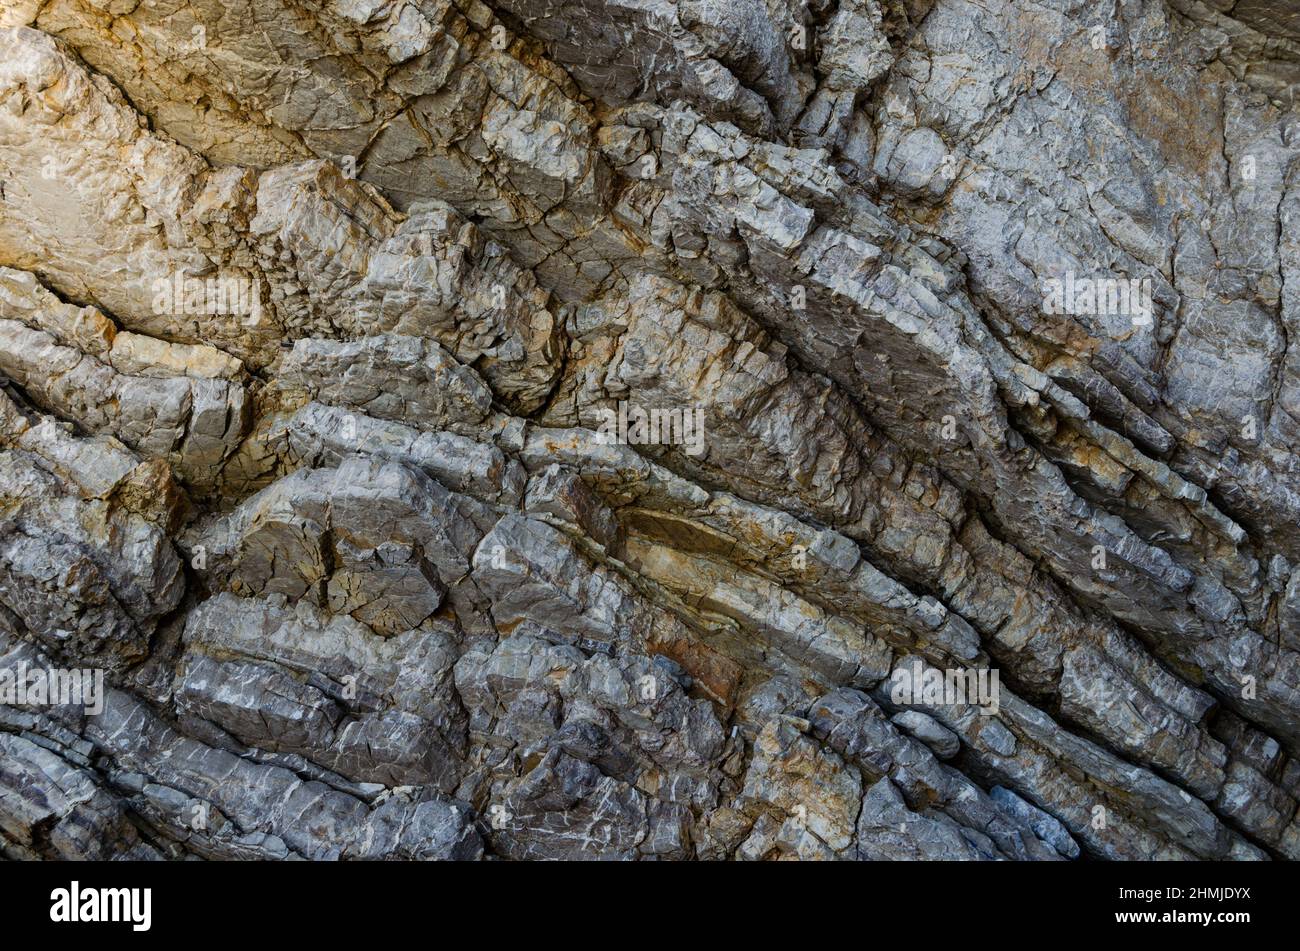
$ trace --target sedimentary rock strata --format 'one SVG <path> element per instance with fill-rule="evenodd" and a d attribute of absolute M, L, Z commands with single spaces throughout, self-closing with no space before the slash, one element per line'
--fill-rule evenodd
<path fill-rule="evenodd" d="M 230 1 L 0 0 L 0 855 L 10 858 L 1121 860 L 1300 858 L 1300 105 L 1300 20 L 1289 2 L 872 0 Z M 70 696 L 55 671 L 98 672 L 103 688 Z"/>

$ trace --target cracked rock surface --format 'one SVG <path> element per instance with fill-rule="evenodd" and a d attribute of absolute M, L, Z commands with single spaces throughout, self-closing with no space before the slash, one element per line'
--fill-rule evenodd
<path fill-rule="evenodd" d="M 19 859 L 1259 860 L 1300 858 L 1300 18 L 1290 0 L 601 0 L 129 0 L 0 0 L 0 856 Z M 94 696 L 59 694 L 56 671 L 100 676 Z"/>

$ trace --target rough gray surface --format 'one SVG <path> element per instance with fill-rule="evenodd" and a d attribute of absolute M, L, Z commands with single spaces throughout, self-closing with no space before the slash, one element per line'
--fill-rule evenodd
<path fill-rule="evenodd" d="M 1300 858 L 1300 215 L 1300 18 L 1283 0 L 1041 0 L 642 0 L 143 3 L 11 0 L 0 5 L 0 854 L 13 858 L 1141 860 Z M 3 691 L 18 669 L 103 671 L 99 704 Z"/>

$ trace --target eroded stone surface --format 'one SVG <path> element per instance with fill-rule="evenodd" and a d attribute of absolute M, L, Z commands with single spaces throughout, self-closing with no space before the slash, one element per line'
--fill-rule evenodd
<path fill-rule="evenodd" d="M 54 0 L 0 10 L 0 673 L 19 664 L 103 670 L 100 704 L 0 697 L 0 854 L 14 858 L 276 858 L 891 860 L 1255 859 L 1300 857 L 1300 370 L 1292 342 L 1300 336 L 1300 28 L 1286 3 L 1141 0 L 1114 17 L 1102 5 L 930 0 L 923 2 L 402 0 L 372 5 L 264 0 L 192 5 Z"/>

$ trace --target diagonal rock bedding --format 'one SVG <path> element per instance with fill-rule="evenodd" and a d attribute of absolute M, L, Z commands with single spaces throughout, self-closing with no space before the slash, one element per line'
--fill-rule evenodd
<path fill-rule="evenodd" d="M 1300 858 L 1300 81 L 1300 16 L 1287 0 L 728 0 L 0 0 L 0 856 L 13 859 L 1259 860 Z M 94 696 L 62 689 L 73 670 L 103 678 Z"/>

